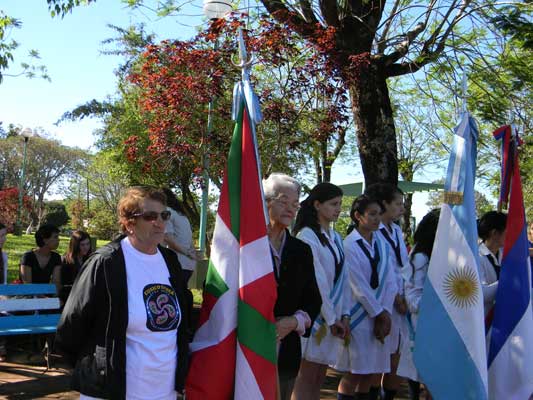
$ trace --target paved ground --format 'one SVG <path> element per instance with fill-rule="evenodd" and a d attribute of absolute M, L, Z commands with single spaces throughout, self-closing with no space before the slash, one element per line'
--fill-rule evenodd
<path fill-rule="evenodd" d="M 0 363 L 0 398 L 10 400 L 35 399 L 79 399 L 79 393 L 69 389 L 69 369 L 59 360 L 55 361 L 54 368 L 47 371 L 44 359 L 38 355 L 30 355 L 25 352 L 12 353 L 6 363 Z M 329 371 L 327 380 L 322 392 L 321 399 L 328 400 L 332 400 L 336 399 L 336 387 L 338 382 L 339 376 L 335 371 Z M 407 399 L 403 396 L 398 399 Z"/>
<path fill-rule="evenodd" d="M 9 353 L 7 362 L 0 363 L 0 399 L 16 400 L 29 399 L 79 399 L 79 393 L 69 389 L 70 371 L 65 363 L 60 358 L 52 360 L 54 368 L 47 370 L 44 358 L 38 353 L 29 350 L 39 348 L 29 336 L 9 337 L 8 346 Z M 335 400 L 337 387 L 340 376 L 337 372 L 330 370 L 321 394 L 321 400 Z M 407 400 L 404 390 L 398 400 Z M 195 308 L 193 315 L 197 317 L 199 308 Z"/>

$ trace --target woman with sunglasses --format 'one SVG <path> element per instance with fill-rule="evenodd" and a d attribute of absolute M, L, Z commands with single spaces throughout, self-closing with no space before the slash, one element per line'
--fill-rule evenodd
<path fill-rule="evenodd" d="M 159 245 L 164 239 L 165 223 L 171 216 L 166 207 L 166 197 L 162 191 L 149 187 L 131 187 L 118 203 L 119 222 L 124 235 L 93 253 L 87 261 L 72 289 L 57 329 L 56 343 L 75 363 L 72 379 L 73 388 L 81 392 L 81 399 L 143 399 L 174 400 L 182 390 L 186 374 L 188 349 L 186 335 L 188 322 L 185 314 L 180 311 L 189 307 L 183 294 L 182 271 L 175 253 Z"/>

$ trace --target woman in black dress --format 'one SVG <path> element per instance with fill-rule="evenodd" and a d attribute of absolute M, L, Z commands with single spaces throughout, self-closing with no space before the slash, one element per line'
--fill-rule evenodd
<path fill-rule="evenodd" d="M 81 267 L 93 250 L 91 246 L 91 237 L 85 232 L 80 230 L 76 230 L 72 232 L 68 249 L 62 259 L 60 278 L 61 287 L 59 292 L 59 296 L 63 304 L 66 302 L 73 283 L 81 268 Z"/>
<path fill-rule="evenodd" d="M 36 243 L 38 247 L 23 254 L 20 264 L 20 279 L 25 283 L 55 283 L 59 290 L 60 281 L 61 259 L 60 255 L 54 251 L 58 248 L 59 242 L 59 229 L 53 225 L 44 225 L 39 228 L 35 234 Z"/>

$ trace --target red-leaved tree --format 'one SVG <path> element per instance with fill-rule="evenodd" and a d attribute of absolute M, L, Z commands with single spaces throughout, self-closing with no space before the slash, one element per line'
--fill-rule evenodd
<path fill-rule="evenodd" d="M 147 48 L 141 68 L 130 75 L 130 79 L 141 91 L 140 106 L 150 133 L 149 138 L 131 137 L 127 140 L 129 158 L 133 160 L 145 159 L 147 169 L 167 164 L 169 160 L 191 171 L 193 177 L 199 177 L 201 170 L 201 156 L 206 151 L 211 154 L 210 175 L 216 183 L 226 162 L 232 124 L 230 117 L 233 84 L 240 79 L 240 71 L 232 65 L 231 57 L 235 55 L 237 29 L 244 27 L 242 16 L 234 15 L 227 20 L 219 20 L 212 23 L 207 31 L 188 41 L 165 41 Z M 265 175 L 274 170 L 293 172 L 309 162 L 310 155 L 319 181 L 329 181 L 331 167 L 344 145 L 346 132 L 350 124 L 350 111 L 348 97 L 343 85 L 329 75 L 328 58 L 314 46 L 304 43 L 298 35 L 271 19 L 262 18 L 253 32 L 253 36 L 245 35 L 248 47 L 254 55 L 255 65 L 252 76 L 261 102 L 264 120 L 258 127 L 258 139 Z M 216 98 L 212 112 L 213 130 L 206 135 L 208 102 Z M 326 38 L 322 46 L 328 46 Z"/>
<path fill-rule="evenodd" d="M 19 205 L 19 189 L 13 187 L 0 190 L 0 221 L 8 228 L 8 232 L 12 232 L 16 222 Z M 32 209 L 32 203 L 31 198 L 27 196 L 23 196 L 23 211 L 22 216 L 25 217 Z"/>

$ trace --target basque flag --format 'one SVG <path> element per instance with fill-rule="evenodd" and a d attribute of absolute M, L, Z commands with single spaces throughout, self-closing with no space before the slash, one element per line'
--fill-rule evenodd
<path fill-rule="evenodd" d="M 276 400 L 278 393 L 275 319 L 273 311 L 277 296 L 272 260 L 267 233 L 266 214 L 256 140 L 255 124 L 261 120 L 261 114 L 258 101 L 253 91 L 245 67 L 242 81 L 235 85 L 233 103 L 233 118 L 236 122 L 232 140 L 217 213 L 198 329 L 191 344 L 191 364 L 186 384 L 186 400 Z M 241 36 L 241 48 L 245 48 Z"/>
<path fill-rule="evenodd" d="M 489 336 L 489 352 L 488 356 L 489 378 L 489 398 L 494 400 L 507 399 L 528 399 L 533 392 L 533 315 L 531 301 L 531 274 L 524 205 L 519 165 L 518 150 L 520 139 L 512 126 L 504 126 L 494 131 L 494 137 L 502 142 L 502 164 L 500 204 L 508 204 L 508 217 L 500 277 L 495 302 L 494 315 Z"/>

